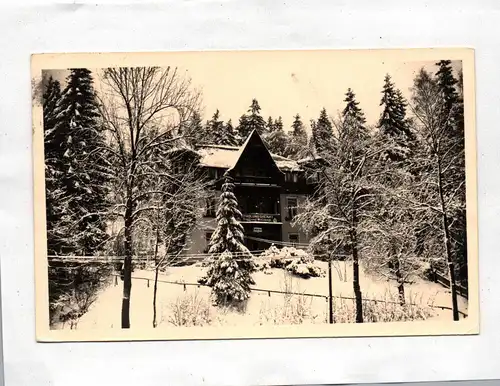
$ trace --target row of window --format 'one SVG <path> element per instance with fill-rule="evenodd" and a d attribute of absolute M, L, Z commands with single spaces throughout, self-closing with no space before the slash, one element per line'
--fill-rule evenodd
<path fill-rule="evenodd" d="M 287 197 L 287 215 L 285 219 L 286 221 L 290 221 L 294 219 L 298 212 L 298 202 L 297 198 L 293 197 Z M 216 217 L 216 208 L 217 202 L 216 198 L 212 196 L 206 200 L 205 215 L 207 217 Z M 245 208 L 248 209 L 243 211 L 248 213 L 249 208 Z M 257 213 L 269 213 L 267 212 L 254 212 Z M 264 206 L 261 207 L 264 208 Z"/>
<path fill-rule="evenodd" d="M 242 172 L 244 173 L 237 172 L 237 177 L 242 175 L 252 177 L 266 177 L 265 170 L 253 169 L 247 169 Z M 216 180 L 223 177 L 225 171 L 215 168 L 208 168 L 208 174 L 211 179 Z M 285 172 L 285 182 L 289 182 L 298 183 L 299 179 L 299 172 Z M 308 173 L 306 177 L 306 183 L 310 184 L 317 183 L 319 179 L 319 173 L 318 172 L 314 173 Z"/>

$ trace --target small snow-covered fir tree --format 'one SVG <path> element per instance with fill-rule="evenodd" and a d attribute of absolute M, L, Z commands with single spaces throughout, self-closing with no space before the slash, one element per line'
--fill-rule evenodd
<path fill-rule="evenodd" d="M 255 283 L 250 274 L 255 270 L 255 265 L 252 259 L 252 254 L 243 243 L 244 235 L 244 229 L 240 222 L 241 214 L 238 208 L 238 202 L 233 192 L 234 186 L 231 177 L 227 176 L 222 188 L 222 192 L 217 213 L 217 226 L 210 241 L 209 253 L 212 259 L 206 275 L 199 282 L 211 287 L 214 300 L 217 305 L 235 305 L 249 298 L 250 286 Z"/>

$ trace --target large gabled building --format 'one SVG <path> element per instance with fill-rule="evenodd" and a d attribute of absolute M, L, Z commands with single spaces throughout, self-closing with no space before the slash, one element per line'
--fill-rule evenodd
<path fill-rule="evenodd" d="M 207 251 L 210 238 L 216 226 L 215 219 L 218 201 L 225 174 L 229 174 L 233 178 L 235 187 L 234 191 L 243 217 L 242 222 L 245 232 L 245 244 L 252 251 L 261 251 L 268 248 L 273 242 L 282 245 L 306 244 L 309 240 L 309 236 L 297 226 L 292 226 L 292 221 L 297 214 L 301 203 L 313 192 L 315 179 L 306 176 L 302 163 L 270 153 L 259 134 L 254 130 L 241 147 L 211 145 L 203 145 L 196 148 L 200 165 L 206 172 L 212 184 L 212 194 L 206 203 L 204 216 L 199 227 L 192 233 L 189 254 L 203 253 Z"/>

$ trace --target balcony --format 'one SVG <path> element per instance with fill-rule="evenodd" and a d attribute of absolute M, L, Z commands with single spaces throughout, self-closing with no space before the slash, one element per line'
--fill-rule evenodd
<path fill-rule="evenodd" d="M 270 223 L 281 224 L 281 218 L 280 214 L 255 213 L 245 213 L 243 214 L 242 215 L 242 222 L 251 223 Z"/>

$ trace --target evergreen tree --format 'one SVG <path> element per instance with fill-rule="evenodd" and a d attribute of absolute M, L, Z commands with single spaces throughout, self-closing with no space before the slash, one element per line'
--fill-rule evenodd
<path fill-rule="evenodd" d="M 342 113 L 343 120 L 347 123 L 344 127 L 354 131 L 348 135 L 352 134 L 352 138 L 358 138 L 361 140 L 366 140 L 369 136 L 368 130 L 365 125 L 366 121 L 363 111 L 359 107 L 359 102 L 357 102 L 354 92 L 349 88 L 346 93 L 346 97 L 344 101 L 346 105 Z M 346 134 L 346 130 L 344 130 L 342 134 Z"/>
<path fill-rule="evenodd" d="M 409 157 L 412 144 L 415 138 L 414 134 L 411 129 L 406 118 L 406 102 L 400 90 L 396 89 L 389 75 L 386 75 L 380 104 L 383 108 L 378 124 L 381 136 L 386 142 L 387 150 L 384 155 L 391 160 L 396 161 L 401 161 Z"/>
<path fill-rule="evenodd" d="M 280 115 L 277 120 L 276 118 L 273 125 L 273 130 L 282 130 L 284 129 L 283 124 L 282 118 Z"/>
<path fill-rule="evenodd" d="M 454 75 L 452 66 L 450 60 L 442 60 L 436 63 L 439 68 L 435 76 L 444 104 L 442 113 L 445 126 L 444 141 L 446 141 L 450 154 L 454 159 L 453 165 L 443 176 L 444 183 L 449 185 L 453 190 L 453 187 L 460 187 L 465 180 L 465 151 L 463 90 L 463 75 L 461 71 L 458 72 L 458 80 Z M 457 264 L 457 278 L 462 284 L 467 285 L 467 248 L 466 225 L 465 190 L 463 188 L 456 192 L 460 204 L 457 208 L 451 215 L 452 219 L 450 229 L 452 240 L 452 246 L 455 256 L 455 260 Z"/>
<path fill-rule="evenodd" d="M 325 152 L 331 151 L 333 147 L 333 127 L 331 122 L 328 116 L 325 107 L 321 111 L 319 118 L 312 127 L 312 143 L 314 147 L 317 154 L 321 155 Z"/>
<path fill-rule="evenodd" d="M 232 146 L 236 144 L 235 133 L 231 129 L 232 125 L 228 127 L 219 117 L 219 110 L 216 110 L 212 118 L 207 123 L 206 129 L 207 133 L 207 137 L 209 138 L 211 143 L 218 145 L 223 145 Z"/>
<path fill-rule="evenodd" d="M 64 211 L 64 209 L 60 200 L 63 194 L 62 185 L 60 179 L 63 171 L 62 156 L 64 152 L 64 138 L 54 135 L 55 117 L 55 110 L 61 96 L 60 83 L 56 80 L 50 77 L 43 93 L 43 114 L 44 136 L 45 175 L 46 209 L 47 245 L 49 255 L 55 255 L 60 254 L 63 247 L 62 241 L 58 235 L 58 227 Z"/>
<path fill-rule="evenodd" d="M 264 139 L 267 145 L 270 152 L 281 156 L 285 156 L 287 145 L 287 140 L 288 142 L 287 136 L 283 129 L 283 125 L 281 116 L 279 119 L 274 121 L 276 122 L 273 125 L 273 131 L 267 133 Z"/>
<path fill-rule="evenodd" d="M 377 151 L 380 155 L 378 164 L 379 170 L 376 180 L 379 184 L 379 195 L 378 206 L 372 217 L 373 240 L 372 244 L 371 257 L 367 264 L 367 269 L 395 280 L 398 286 L 399 301 L 402 306 L 406 303 L 405 286 L 418 275 L 422 265 L 415 253 L 421 219 L 416 216 L 414 211 L 408 208 L 405 200 L 415 199 L 412 195 L 411 187 L 415 181 L 413 158 L 416 145 L 415 136 L 406 117 L 406 102 L 400 90 L 396 89 L 389 75 L 386 75 L 380 104 L 383 108 L 378 124 L 379 131 L 377 137 Z"/>
<path fill-rule="evenodd" d="M 102 151 L 105 139 L 101 129 L 91 73 L 88 69 L 72 69 L 67 79 L 67 83 L 55 110 L 54 136 L 64 150 L 61 161 L 63 169 L 61 176 L 62 189 L 64 190 L 64 201 L 65 213 L 59 231 L 61 235 L 66 241 L 67 245 L 64 252 L 86 255 L 92 255 L 96 253 L 107 236 L 105 230 L 105 223 L 100 214 L 106 207 L 107 190 L 106 183 L 107 162 L 102 155 Z"/>
<path fill-rule="evenodd" d="M 256 99 L 253 99 L 250 107 L 247 114 L 242 116 L 239 123 L 238 130 L 240 136 L 243 142 L 244 142 L 250 133 L 255 130 L 262 136 L 266 130 L 266 123 L 260 114 L 261 109 Z"/>
<path fill-rule="evenodd" d="M 186 143 L 191 146 L 195 146 L 197 144 L 201 143 L 206 142 L 207 138 L 207 134 L 203 125 L 202 119 L 199 112 L 195 111 L 192 115 L 187 124 L 185 130 L 180 134 L 184 134 L 185 136 Z"/>
<path fill-rule="evenodd" d="M 229 119 L 226 124 L 226 130 L 228 141 L 227 141 L 229 146 L 237 146 L 239 142 L 238 135 L 234 127 L 233 126 L 232 121 L 233 120 Z"/>
<path fill-rule="evenodd" d="M 227 176 L 222 188 L 219 206 L 217 212 L 217 226 L 210 241 L 209 253 L 213 257 L 206 276 L 198 281 L 211 287 L 216 305 L 231 305 L 240 303 L 249 298 L 250 286 L 255 283 L 250 274 L 255 270 L 251 252 L 243 243 L 244 237 L 244 229 L 240 222 L 242 215 L 238 208 L 238 202 L 233 192 L 234 186 L 231 178 Z"/>
<path fill-rule="evenodd" d="M 289 137 L 286 150 L 286 156 L 296 160 L 306 157 L 308 152 L 308 137 L 303 123 L 299 114 L 296 115 L 292 124 L 292 131 Z"/>
<path fill-rule="evenodd" d="M 269 133 L 274 131 L 275 124 L 271 116 L 269 116 L 268 119 L 266 126 L 266 128 Z"/>

